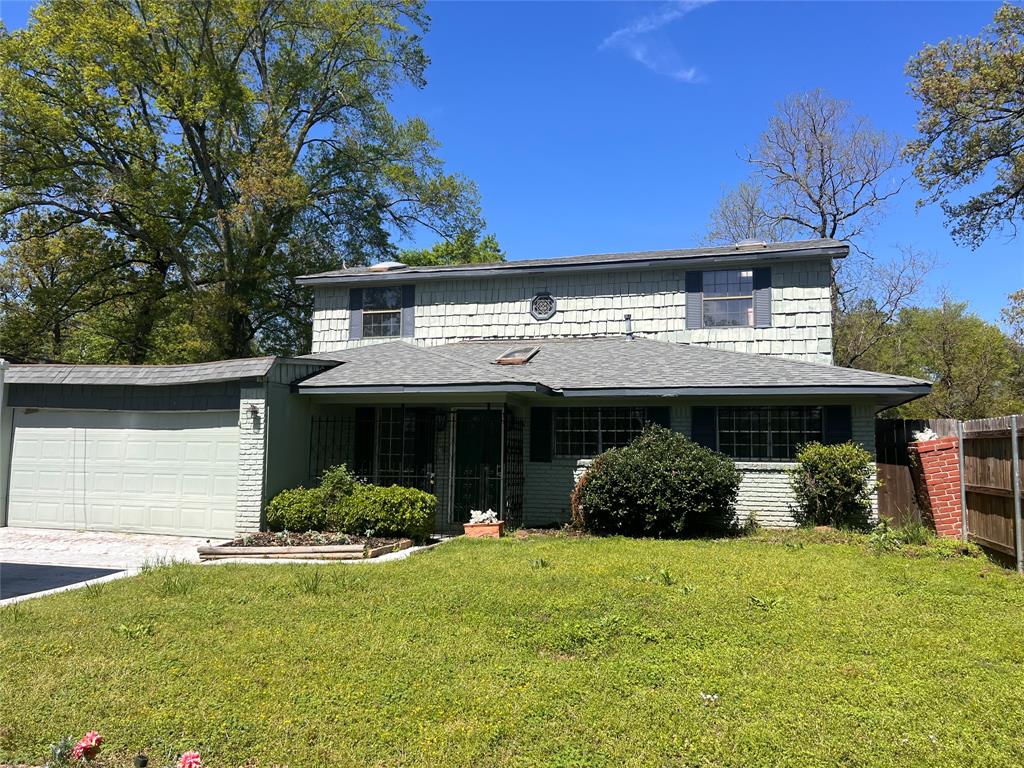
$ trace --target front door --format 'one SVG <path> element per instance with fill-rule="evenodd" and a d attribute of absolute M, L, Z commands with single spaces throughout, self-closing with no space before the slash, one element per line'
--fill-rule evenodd
<path fill-rule="evenodd" d="M 452 503 L 452 522 L 457 523 L 469 521 L 470 510 L 483 510 L 492 509 L 501 515 L 503 511 L 501 502 L 502 482 L 502 412 L 498 410 L 476 410 L 465 409 L 456 411 L 455 446 L 455 459 L 453 469 L 454 492 Z"/>

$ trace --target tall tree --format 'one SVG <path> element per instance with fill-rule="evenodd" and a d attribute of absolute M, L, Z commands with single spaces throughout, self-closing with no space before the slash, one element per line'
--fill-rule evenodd
<path fill-rule="evenodd" d="M 923 308 L 913 307 L 901 311 L 893 333 L 865 359 L 865 368 L 917 377 L 933 382 L 931 395 L 898 408 L 899 415 L 910 418 L 941 418 L 972 419 L 1020 412 L 1024 405 L 1024 393 L 1020 389 L 1011 341 L 998 327 L 968 312 L 966 304 L 947 299 L 938 307 Z"/>
<path fill-rule="evenodd" d="M 438 266 L 471 263 L 489 263 L 505 261 L 505 254 L 493 233 L 481 236 L 477 231 L 468 230 L 460 233 L 451 240 L 443 240 L 426 249 L 409 249 L 402 252 L 400 256 L 401 261 L 411 266 Z"/>
<path fill-rule="evenodd" d="M 26 29 L 0 34 L 0 213 L 9 218 L 25 210 L 58 211 L 73 223 L 87 224 L 120 241 L 149 265 L 148 276 L 161 280 L 173 315 L 183 306 L 207 343 L 202 356 L 228 357 L 301 348 L 308 318 L 308 299 L 298 296 L 293 281 L 296 274 L 394 256 L 393 240 L 423 226 L 447 238 L 481 226 L 475 188 L 466 180 L 445 173 L 426 125 L 418 118 L 399 123 L 387 110 L 393 88 L 405 82 L 421 87 L 426 59 L 419 41 L 426 22 L 419 0 L 352 2 L 341 0 L 43 0 Z M 152 359 L 164 308 L 141 306 L 135 321 L 146 334 L 130 342 L 129 360 Z"/>
<path fill-rule="evenodd" d="M 80 361 L 89 357 L 86 348 L 94 345 L 88 329 L 89 318 L 110 303 L 125 299 L 134 293 L 134 281 L 129 262 L 119 243 L 106 237 L 96 227 L 69 224 L 59 215 L 40 216 L 27 211 L 19 219 L 15 228 L 15 243 L 6 250 L 0 268 L 0 350 L 24 359 Z"/>
<path fill-rule="evenodd" d="M 711 216 L 707 239 L 713 243 L 734 242 L 742 238 L 773 239 L 784 237 L 827 238 L 849 241 L 855 250 L 847 260 L 833 264 L 832 310 L 836 331 L 834 357 L 839 365 L 854 365 L 889 332 L 889 323 L 919 290 L 932 259 L 909 247 L 883 261 L 866 254 L 862 239 L 881 219 L 890 200 L 901 191 L 907 179 L 901 167 L 901 144 L 897 136 L 875 129 L 867 118 L 852 113 L 849 104 L 818 90 L 787 97 L 777 108 L 755 148 L 744 156 L 751 169 L 751 178 L 723 196 Z"/>
<path fill-rule="evenodd" d="M 1007 2 L 997 10 L 993 22 L 979 35 L 926 46 L 907 64 L 911 92 L 919 101 L 917 127 L 919 135 L 906 149 L 914 164 L 914 172 L 927 194 L 925 202 L 940 202 L 955 240 L 976 248 L 996 230 L 1007 228 L 1013 233 L 1024 218 L 1024 7 Z M 957 192 L 964 192 L 967 199 L 951 199 Z"/>

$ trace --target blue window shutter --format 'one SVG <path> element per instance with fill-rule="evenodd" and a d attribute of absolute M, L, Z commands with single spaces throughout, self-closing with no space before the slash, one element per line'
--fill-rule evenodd
<path fill-rule="evenodd" d="M 686 301 L 685 306 L 685 329 L 699 329 L 703 327 L 703 273 L 699 271 L 686 271 L 685 276 Z"/>
<path fill-rule="evenodd" d="M 349 292 L 349 307 L 350 311 L 349 326 L 349 338 L 352 340 L 357 340 L 362 338 L 363 290 L 360 288 L 351 288 Z"/>
<path fill-rule="evenodd" d="M 691 438 L 700 445 L 716 450 L 718 446 L 717 435 L 717 408 L 713 406 L 692 406 L 691 411 Z"/>
<path fill-rule="evenodd" d="M 848 405 L 836 405 L 834 406 L 824 406 L 822 413 L 823 423 L 822 427 L 823 443 L 828 444 L 838 444 L 852 440 L 852 407 Z"/>
<path fill-rule="evenodd" d="M 534 462 L 552 462 L 553 436 L 552 409 L 548 407 L 532 407 L 530 413 L 530 452 L 529 461 Z"/>
<path fill-rule="evenodd" d="M 646 408 L 646 417 L 648 422 L 671 429 L 671 411 L 669 406 L 651 406 Z"/>
<path fill-rule="evenodd" d="M 404 337 L 413 337 L 415 333 L 415 285 L 407 285 L 402 287 L 402 326 L 401 335 Z"/>
<path fill-rule="evenodd" d="M 762 267 L 753 269 L 753 306 L 754 326 L 760 328 L 772 326 L 772 292 L 771 288 L 772 278 L 772 272 L 771 267 Z"/>

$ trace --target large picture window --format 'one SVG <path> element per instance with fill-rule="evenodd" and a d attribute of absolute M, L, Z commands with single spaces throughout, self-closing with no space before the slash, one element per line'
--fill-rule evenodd
<path fill-rule="evenodd" d="M 703 327 L 750 327 L 754 326 L 753 303 L 753 270 L 718 270 L 703 272 Z"/>
<path fill-rule="evenodd" d="M 720 451 L 737 460 L 793 460 L 799 446 L 812 441 L 821 441 L 823 432 L 822 408 L 817 406 L 773 406 L 769 407 L 718 407 L 717 412 L 718 447 Z"/>
<path fill-rule="evenodd" d="M 402 330 L 402 287 L 383 287 L 381 288 L 367 288 L 363 290 L 362 323 L 362 336 L 368 338 L 393 337 L 400 337 Z"/>
<path fill-rule="evenodd" d="M 649 419 L 647 409 L 643 407 L 575 407 L 554 409 L 554 455 L 561 457 L 591 457 L 613 447 L 623 447 L 640 435 Z"/>

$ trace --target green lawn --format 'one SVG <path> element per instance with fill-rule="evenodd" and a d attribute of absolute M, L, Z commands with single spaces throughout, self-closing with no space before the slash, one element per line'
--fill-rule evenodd
<path fill-rule="evenodd" d="M 862 544 L 823 544 L 800 534 L 716 542 L 674 542 L 546 537 L 495 542 L 459 540 L 401 562 L 379 565 L 166 567 L 90 590 L 43 598 L 0 613 L 0 761 L 41 761 L 51 740 L 95 727 L 106 736 L 108 760 L 145 747 L 153 756 L 196 747 L 211 766 L 624 766 L 1010 766 L 1024 761 L 1024 581 L 978 558 L 870 554 Z"/>

